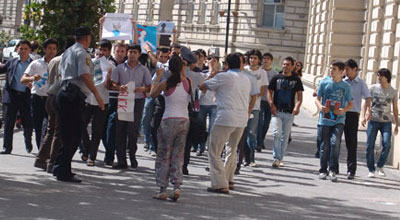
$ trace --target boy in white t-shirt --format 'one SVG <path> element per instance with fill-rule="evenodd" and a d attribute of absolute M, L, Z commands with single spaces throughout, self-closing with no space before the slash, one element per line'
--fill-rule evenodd
<path fill-rule="evenodd" d="M 55 39 L 50 38 L 46 40 L 43 44 L 43 50 L 45 54 L 42 58 L 32 61 L 24 72 L 24 74 L 21 79 L 21 83 L 25 84 L 31 88 L 32 100 L 32 107 L 34 127 L 37 147 L 39 148 L 47 127 L 47 114 L 45 106 L 47 95 L 48 85 L 47 87 L 48 73 L 48 63 L 54 58 L 57 53 L 58 44 Z"/>

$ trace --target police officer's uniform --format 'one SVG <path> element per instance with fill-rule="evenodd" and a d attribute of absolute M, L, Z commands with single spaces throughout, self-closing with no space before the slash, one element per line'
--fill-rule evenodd
<path fill-rule="evenodd" d="M 81 140 L 81 134 L 84 103 L 86 96 L 90 95 L 90 90 L 89 90 L 80 76 L 83 74 L 93 74 L 93 66 L 90 55 L 80 43 L 77 42 L 63 53 L 60 65 L 60 71 L 62 79 L 62 86 L 58 92 L 56 97 L 57 109 L 59 111 L 61 126 L 61 132 L 63 145 L 56 159 L 53 174 L 57 176 L 57 180 L 73 182 L 80 182 L 80 180 L 74 177 L 71 171 L 71 162 L 74 154 Z M 90 35 L 90 31 L 88 27 L 81 27 L 76 30 L 76 36 L 83 36 Z"/>

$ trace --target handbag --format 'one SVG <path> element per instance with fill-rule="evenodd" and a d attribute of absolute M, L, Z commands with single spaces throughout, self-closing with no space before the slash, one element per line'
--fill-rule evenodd
<path fill-rule="evenodd" d="M 189 82 L 189 87 L 191 100 L 189 103 L 188 108 L 190 124 L 189 128 L 188 139 L 189 140 L 194 144 L 201 144 L 206 142 L 207 141 L 208 133 L 206 129 L 206 125 L 203 122 L 198 116 L 198 112 L 195 111 L 195 106 L 193 98 L 192 93 L 191 81 L 187 78 Z"/>

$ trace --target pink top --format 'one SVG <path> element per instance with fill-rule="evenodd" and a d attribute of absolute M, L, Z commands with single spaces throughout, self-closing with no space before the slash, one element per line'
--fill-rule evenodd
<path fill-rule="evenodd" d="M 177 86 L 175 87 L 170 88 L 164 92 L 165 102 L 165 110 L 162 119 L 175 118 L 180 118 L 189 119 L 188 114 L 188 104 L 190 100 L 190 92 L 189 81 L 185 79 L 183 82 L 177 84 Z"/>

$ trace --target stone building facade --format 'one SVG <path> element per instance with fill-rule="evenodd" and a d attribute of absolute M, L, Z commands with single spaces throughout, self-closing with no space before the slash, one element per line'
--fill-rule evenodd
<path fill-rule="evenodd" d="M 339 59 L 344 61 L 350 58 L 359 61 L 360 70 L 359 75 L 368 85 L 377 83 L 377 77 L 376 73 L 379 68 L 388 68 L 392 70 L 392 76 L 391 85 L 399 91 L 400 77 L 400 0 L 337 0 L 333 1 L 329 0 L 310 0 L 305 59 L 305 73 L 302 80 L 307 85 L 305 97 L 310 97 L 318 80 L 327 75 L 329 64 L 332 60 Z M 393 147 L 388 162 L 392 164 L 395 168 L 400 168 L 400 135 L 394 137 Z M 316 112 L 316 107 L 310 98 L 310 102 L 304 102 L 304 106 Z"/>
<path fill-rule="evenodd" d="M 1 0 L 0 3 L 0 32 L 3 31 L 12 36 L 18 36 L 19 34 L 19 29 L 23 22 L 23 5 L 28 1 L 26 0 Z"/>
<path fill-rule="evenodd" d="M 307 31 L 307 25 L 309 0 L 231 0 L 231 13 L 229 35 L 228 53 L 232 51 L 244 52 L 250 49 L 259 49 L 263 52 L 270 52 L 275 56 L 274 63 L 275 66 L 280 66 L 280 61 L 285 57 L 290 55 L 299 60 L 304 60 L 304 56 Z M 179 43 L 189 46 L 193 49 L 202 48 L 206 50 L 210 48 L 218 48 L 221 56 L 224 55 L 225 38 L 227 17 L 228 0 L 116 0 L 117 12 L 132 14 L 139 24 L 157 25 L 158 21 L 167 20 L 172 21 L 176 24 L 177 30 L 177 39 Z"/>

